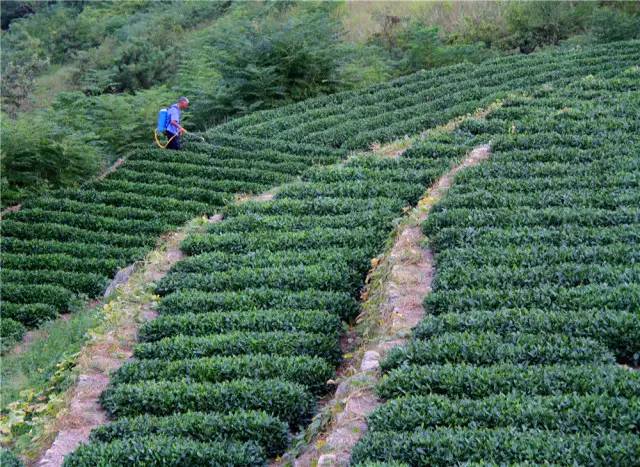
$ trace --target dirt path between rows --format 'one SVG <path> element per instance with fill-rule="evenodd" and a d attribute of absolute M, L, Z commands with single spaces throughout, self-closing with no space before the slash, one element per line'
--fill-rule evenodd
<path fill-rule="evenodd" d="M 87 440 L 91 430 L 97 426 L 106 423 L 108 417 L 99 402 L 99 397 L 109 382 L 109 374 L 131 357 L 137 337 L 137 331 L 141 323 L 156 316 L 154 309 L 156 298 L 153 294 L 150 284 L 162 278 L 175 263 L 181 259 L 183 255 L 179 247 L 187 232 L 187 228 L 165 237 L 160 247 L 149 254 L 144 262 L 128 268 L 130 274 L 124 282 L 113 281 L 112 293 L 114 298 L 102 307 L 105 315 L 103 333 L 97 332 L 94 338 L 84 347 L 78 359 L 79 376 L 73 389 L 66 409 L 60 413 L 55 422 L 53 429 L 57 434 L 53 443 L 36 465 L 44 467 L 62 466 L 64 456 L 70 453 L 82 442 Z"/>
<path fill-rule="evenodd" d="M 478 164 L 490 156 L 490 145 L 483 145 L 473 149 L 462 162 L 453 168 L 434 183 L 407 218 L 398 228 L 395 242 L 390 252 L 375 265 L 375 269 L 369 278 L 369 287 L 364 293 L 363 314 L 358 318 L 363 323 L 369 322 L 374 329 L 366 338 L 351 360 L 342 365 L 339 374 L 344 375 L 338 386 L 334 397 L 326 406 L 332 417 L 327 430 L 316 438 L 302 454 L 297 457 L 294 463 L 295 467 L 324 466 L 348 466 L 352 449 L 367 430 L 366 418 L 380 403 L 373 390 L 380 377 L 380 360 L 389 349 L 406 343 L 411 331 L 424 316 L 423 299 L 431 290 L 432 281 L 435 273 L 433 251 L 422 247 L 424 237 L 421 230 L 421 226 L 434 205 L 445 195 L 459 171 Z"/>
<path fill-rule="evenodd" d="M 59 415 L 52 431 L 57 432 L 54 442 L 38 462 L 32 464 L 41 467 L 58 467 L 62 465 L 64 457 L 73 451 L 83 442 L 87 441 L 91 430 L 108 422 L 107 415 L 100 405 L 99 397 L 109 384 L 109 375 L 132 357 L 134 347 L 137 341 L 137 332 L 141 324 L 158 316 L 155 310 L 159 298 L 153 294 L 152 284 L 166 275 L 171 267 L 184 256 L 179 246 L 184 239 L 195 227 L 188 227 L 164 237 L 161 246 L 148 255 L 144 264 L 131 266 L 122 271 L 122 278 L 116 277 L 104 295 L 114 294 L 115 298 L 103 307 L 109 331 L 100 335 L 84 347 L 78 360 L 80 375 L 73 390 L 66 410 Z M 255 201 L 271 201 L 275 196 L 275 189 L 258 195 L 246 196 L 236 202 Z M 224 216 L 216 214 L 206 219 L 208 224 L 221 222 Z"/>

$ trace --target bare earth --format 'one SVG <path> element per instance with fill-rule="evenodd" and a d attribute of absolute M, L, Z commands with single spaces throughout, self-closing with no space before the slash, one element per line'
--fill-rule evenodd
<path fill-rule="evenodd" d="M 370 342 L 360 349 L 359 355 L 363 355 L 359 367 L 339 384 L 333 399 L 327 405 L 334 408 L 334 415 L 328 430 L 294 461 L 295 467 L 324 466 L 348 466 L 352 449 L 367 430 L 366 418 L 381 403 L 374 394 L 373 389 L 380 376 L 379 372 L 380 360 L 389 349 L 405 344 L 412 328 L 418 324 L 424 315 L 423 299 L 430 291 L 435 271 L 432 251 L 421 247 L 424 238 L 420 227 L 434 204 L 440 200 L 452 184 L 455 176 L 462 169 L 476 165 L 490 156 L 490 145 L 476 147 L 469 153 L 463 162 L 453 168 L 434 183 L 409 216 L 409 222 L 400 228 L 391 251 L 378 267 L 387 269 L 389 274 L 385 281 L 380 317 L 380 339 Z"/>
<path fill-rule="evenodd" d="M 112 325 L 107 333 L 96 338 L 83 349 L 79 358 L 80 375 L 72 393 L 68 408 L 57 417 L 55 429 L 57 435 L 52 445 L 36 465 L 43 467 L 61 466 L 64 456 L 76 449 L 80 443 L 86 441 L 92 429 L 107 422 L 107 415 L 100 405 L 99 397 L 109 384 L 109 374 L 118 368 L 132 356 L 133 348 L 137 338 L 137 331 L 141 322 L 154 318 L 156 314 L 145 290 L 148 284 L 156 281 L 165 275 L 173 264 L 183 257 L 179 246 L 185 235 L 182 231 L 167 237 L 165 247 L 161 253 L 149 255 L 150 259 L 138 273 L 133 273 L 134 267 L 128 267 L 119 280 L 114 280 L 109 288 L 109 294 L 120 292 L 111 306 L 119 310 L 111 316 L 107 316 L 106 320 L 114 319 L 118 321 Z"/>
<path fill-rule="evenodd" d="M 109 332 L 90 343 L 82 350 L 78 366 L 81 372 L 71 397 L 67 410 L 59 415 L 54 428 L 58 435 L 52 445 L 35 465 L 42 467 L 58 467 L 62 465 L 64 457 L 73 451 L 83 442 L 87 441 L 91 430 L 108 422 L 107 415 L 100 405 L 99 396 L 109 385 L 109 374 L 113 372 L 132 356 L 134 346 L 137 340 L 137 331 L 142 322 L 154 319 L 157 315 L 155 308 L 156 302 L 150 298 L 147 285 L 164 277 L 173 265 L 184 257 L 179 247 L 186 235 L 186 231 L 182 230 L 164 237 L 163 246 L 149 255 L 147 262 L 139 272 L 134 272 L 133 266 L 121 271 L 111 283 L 105 296 L 120 292 L 116 298 L 114 307 L 119 307 L 115 323 Z M 259 195 L 247 197 L 241 201 L 269 201 L 276 195 L 274 190 Z M 220 213 L 207 218 L 209 223 L 221 222 L 224 218 Z M 111 171 L 115 169 L 125 161 L 118 160 Z"/>

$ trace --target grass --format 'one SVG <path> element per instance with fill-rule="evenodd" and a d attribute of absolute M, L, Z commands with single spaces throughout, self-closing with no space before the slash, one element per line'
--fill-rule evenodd
<path fill-rule="evenodd" d="M 88 337 L 87 330 L 96 327 L 100 320 L 100 314 L 98 310 L 87 310 L 72 314 L 68 320 L 57 319 L 43 324 L 38 330 L 32 331 L 33 338 L 22 352 L 12 352 L 2 357 L 0 396 L 0 407 L 5 408 L 10 403 L 20 398 L 21 391 L 32 390 L 37 393 L 46 388 L 49 384 L 50 379 L 56 371 L 58 363 L 68 357 L 78 352 Z"/>

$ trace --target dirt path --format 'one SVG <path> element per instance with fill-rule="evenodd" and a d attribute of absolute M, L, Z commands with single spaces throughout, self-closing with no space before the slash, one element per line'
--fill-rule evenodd
<path fill-rule="evenodd" d="M 315 440 L 294 462 L 296 467 L 321 466 L 348 466 L 352 449 L 367 429 L 366 418 L 381 403 L 372 391 L 379 379 L 380 360 L 389 349 L 406 343 L 412 328 L 416 326 L 424 315 L 423 299 L 430 291 L 435 271 L 432 250 L 421 247 L 424 237 L 420 227 L 435 204 L 445 195 L 457 173 L 467 167 L 476 165 L 490 156 L 490 145 L 483 145 L 472 150 L 462 162 L 436 181 L 398 229 L 395 242 L 390 252 L 380 261 L 376 261 L 375 268 L 368 279 L 370 284 L 364 293 L 363 314 L 358 318 L 365 335 L 364 343 L 357 351 L 352 359 L 341 366 L 341 372 L 344 376 L 338 386 L 334 397 L 326 406 L 326 410 L 332 414 L 328 429 Z"/>
<path fill-rule="evenodd" d="M 137 331 L 141 323 L 156 316 L 154 309 L 157 299 L 153 294 L 152 283 L 164 276 L 173 264 L 180 260 L 183 255 L 179 248 L 180 244 L 191 229 L 187 227 L 164 238 L 160 247 L 150 253 L 144 262 L 127 268 L 131 270 L 127 280 L 111 287 L 111 294 L 115 297 L 103 306 L 104 324 L 94 335 L 93 339 L 84 347 L 78 359 L 79 378 L 71 392 L 66 409 L 59 414 L 52 429 L 57 434 L 53 443 L 36 465 L 44 467 L 61 466 L 65 455 L 71 452 L 82 442 L 87 440 L 91 430 L 107 421 L 106 413 L 99 404 L 99 397 L 109 382 L 109 374 L 130 358 L 137 338 Z"/>
<path fill-rule="evenodd" d="M 154 319 L 157 315 L 155 309 L 159 297 L 155 296 L 151 284 L 165 276 L 171 267 L 184 256 L 179 247 L 182 240 L 197 227 L 197 222 L 192 222 L 189 226 L 164 238 L 161 246 L 148 255 L 144 264 L 140 266 L 131 266 L 122 271 L 122 278 L 116 277 L 104 295 L 116 297 L 104 306 L 106 329 L 98 334 L 82 351 L 78 361 L 80 375 L 71 395 L 65 411 L 60 413 L 51 431 L 57 432 L 54 442 L 35 465 L 42 467 L 60 467 L 65 456 L 77 448 L 79 444 L 87 440 L 92 429 L 107 422 L 107 415 L 100 405 L 99 397 L 109 384 L 109 375 L 132 356 L 134 346 L 137 341 L 137 332 L 142 322 Z M 253 201 L 269 201 L 275 197 L 275 189 L 261 194 L 243 197 L 236 202 Z M 221 222 L 223 217 L 220 213 L 207 218 L 207 223 Z"/>

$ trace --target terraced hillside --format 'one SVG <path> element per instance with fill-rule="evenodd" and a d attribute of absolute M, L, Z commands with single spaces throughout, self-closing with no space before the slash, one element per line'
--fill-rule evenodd
<path fill-rule="evenodd" d="M 375 141 L 387 141 L 406 135 L 412 135 L 489 104 L 512 92 L 524 92 L 545 83 L 560 85 L 589 74 L 604 76 L 637 62 L 637 41 L 620 44 L 566 53 L 502 58 L 479 66 L 463 65 L 417 74 L 363 91 L 342 93 L 242 118 L 210 130 L 208 144 L 192 143 L 188 152 L 172 155 L 144 148 L 132 151 L 124 165 L 103 180 L 92 182 L 79 190 L 61 190 L 25 203 L 20 212 L 5 215 L 2 224 L 3 335 L 19 332 L 23 325 L 30 327 L 74 307 L 78 293 L 90 297 L 99 296 L 116 270 L 144 256 L 161 234 L 175 228 L 194 216 L 215 211 L 229 202 L 236 193 L 257 193 L 291 180 L 310 165 L 335 163 L 346 155 L 346 149 L 365 148 Z"/>
<path fill-rule="evenodd" d="M 196 216 L 214 213 L 233 200 L 237 193 L 259 193 L 271 187 L 293 179 L 310 165 L 337 163 L 346 151 L 321 151 L 314 147 L 292 143 L 262 142 L 240 138 L 230 144 L 215 144 L 190 143 L 187 150 L 179 153 L 143 148 L 133 151 L 120 168 L 103 179 L 89 183 L 77 190 L 60 190 L 26 202 L 19 211 L 4 216 L 1 225 L 3 234 L 0 278 L 2 282 L 2 322 L 3 338 L 19 332 L 24 326 L 32 327 L 71 309 L 84 298 L 100 297 L 116 271 L 144 257 L 162 234 L 174 230 Z"/>
<path fill-rule="evenodd" d="M 426 303 L 438 321 L 425 320 L 409 348 L 391 353 L 384 366 L 388 374 L 378 392 L 389 401 L 371 420 L 371 431 L 354 453 L 354 463 L 395 459 L 416 465 L 471 461 L 508 462 L 558 460 L 558 454 L 582 464 L 585 454 L 625 461 L 636 451 L 638 375 L 615 365 L 615 355 L 631 364 L 637 349 L 638 279 L 633 260 L 637 245 L 638 94 L 639 41 L 568 52 L 504 58 L 478 66 L 467 65 L 420 73 L 361 92 L 343 93 L 245 117 L 209 130 L 206 142 L 179 154 L 138 148 L 115 173 L 80 190 L 57 192 L 30 202 L 3 220 L 3 322 L 33 325 L 70 307 L 79 293 L 97 297 L 115 270 L 143 256 L 163 234 L 196 215 L 222 212 L 225 219 L 186 239 L 181 248 L 187 255 L 155 287 L 161 298 L 158 318 L 142 326 L 133 359 L 116 372 L 100 401 L 114 421 L 93 431 L 90 442 L 67 457 L 65 465 L 261 465 L 288 449 L 292 436 L 309 422 L 342 356 L 339 341 L 345 324 L 358 314 L 358 299 L 371 258 L 383 252 L 398 217 L 473 147 L 491 141 L 495 154 L 490 162 L 467 172 L 424 228 L 439 253 L 437 290 Z M 347 152 L 423 132 L 500 100 L 506 104 L 486 121 L 470 119 L 453 133 L 435 132 L 396 158 Z M 577 418 L 592 405 L 580 395 L 610 396 L 599 434 L 561 421 L 549 428 L 534 415 L 573 405 Z M 508 418 L 519 397 L 533 401 L 531 423 Z M 443 396 L 436 400 L 451 417 L 428 424 L 432 391 Z M 274 200 L 241 202 L 233 194 L 256 193 L 278 186 Z M 498 410 L 485 428 L 473 414 L 486 414 L 482 400 Z M 393 406 L 407 394 L 422 398 L 414 406 Z M 415 423 L 393 422 L 425 408 Z M 466 410 L 470 421 L 462 424 L 456 410 Z M 625 409 L 634 419 L 612 420 Z"/>
<path fill-rule="evenodd" d="M 500 192 L 502 181 L 491 175 L 504 163 L 511 187 L 530 179 L 533 187 L 569 173 L 575 168 L 576 177 L 593 177 L 595 173 L 574 162 L 597 164 L 618 157 L 617 173 L 635 167 L 633 130 L 637 99 L 638 42 L 577 52 L 504 59 L 478 68 L 456 67 L 437 73 L 423 73 L 361 93 L 346 93 L 244 118 L 211 130 L 207 136 L 214 145 L 266 139 L 278 145 L 300 140 L 332 155 L 333 148 L 357 148 L 427 129 L 510 94 L 534 97 L 513 97 L 486 122 L 471 120 L 453 135 L 442 131 L 412 147 L 398 159 L 361 154 L 335 166 L 311 167 L 297 180 L 280 187 L 274 200 L 233 203 L 224 207 L 224 221 L 211 225 L 207 233 L 189 236 L 181 248 L 188 254 L 158 285 L 160 317 L 142 327 L 133 360 L 116 372 L 101 402 L 115 421 L 94 431 L 89 442 L 67 458 L 66 465 L 123 464 L 134 461 L 147 465 L 208 464 L 260 465 L 285 451 L 292 435 L 309 421 L 340 357 L 339 339 L 344 325 L 358 313 L 358 296 L 371 258 L 381 252 L 397 218 L 422 195 L 426 188 L 475 145 L 493 141 L 496 161 L 468 172 Z M 597 337 L 607 332 L 612 340 L 637 328 L 629 322 L 637 308 L 633 282 L 625 289 L 612 281 L 625 277 L 634 282 L 634 269 L 622 259 L 598 276 L 610 281 L 611 295 L 595 295 L 587 285 L 579 293 L 568 287 L 589 273 L 559 259 L 550 270 L 527 270 L 527 259 L 539 253 L 497 243 L 493 250 L 519 258 L 522 267 L 509 274 L 511 263 L 476 263 L 486 274 L 477 278 L 471 264 L 459 263 L 453 253 L 449 270 L 439 256 L 438 291 L 428 303 L 438 316 L 456 312 L 462 324 L 466 315 L 483 307 L 486 327 L 478 330 L 448 329 L 446 320 L 405 350 L 394 351 L 384 365 L 388 374 L 379 393 L 393 400 L 417 384 L 416 395 L 427 400 L 433 383 L 451 398 L 438 399 L 443 407 L 486 414 L 481 403 L 460 409 L 453 398 L 463 396 L 470 380 L 480 396 L 517 390 L 543 395 L 575 391 L 575 407 L 589 409 L 589 400 L 580 399 L 586 370 L 597 376 L 593 393 L 612 397 L 609 431 L 596 438 L 592 433 L 562 435 L 562 420 L 557 420 L 554 432 L 540 432 L 534 422 L 531 430 L 476 427 L 476 420 L 439 431 L 422 426 L 422 415 L 408 424 L 412 410 L 430 405 L 406 406 L 407 417 L 390 402 L 380 410 L 380 420 L 399 418 L 397 431 L 377 427 L 372 416 L 372 430 L 355 452 L 354 462 L 397 459 L 416 465 L 452 461 L 528 461 L 526 453 L 538 452 L 535 462 L 553 459 L 553 452 L 569 452 L 578 462 L 591 453 L 610 454 L 609 443 L 621 443 L 612 459 L 627 460 L 637 447 L 633 425 L 612 418 L 616 410 L 626 407 L 636 416 L 637 375 L 614 365 L 614 353 Z M 536 215 L 534 190 L 522 187 L 511 202 L 503 192 L 505 207 L 518 206 L 513 215 L 502 220 L 485 205 L 472 214 L 467 206 L 443 207 L 425 228 L 440 251 L 445 241 L 454 241 L 470 261 L 479 259 L 467 237 L 483 233 L 482 226 L 468 228 L 476 218 L 486 219 L 488 246 L 504 222 L 574 224 L 569 230 L 583 228 L 576 219 Z M 615 314 L 598 313 L 605 326 L 590 326 L 587 313 L 574 329 L 575 310 L 594 308 L 611 298 Z M 586 193 L 560 194 L 540 194 L 538 204 L 582 199 L 591 210 Z M 534 414 L 570 404 L 561 398 L 529 402 Z M 543 241 L 555 235 L 528 229 L 519 236 L 541 242 L 540 248 L 555 257 Z M 539 132 L 533 120 L 506 117 L 519 110 L 538 117 L 551 114 Z M 618 232 L 617 250 L 633 247 L 633 228 Z M 598 235 L 589 223 L 612 218 L 593 212 L 581 242 Z M 498 202 L 472 191 L 469 197 L 451 193 L 469 203 Z M 634 184 L 609 203 L 634 201 Z M 507 407 L 518 394 L 497 396 L 494 407 Z M 474 452 L 486 452 L 486 459 L 475 459 L 464 451 L 467 436 Z M 513 439 L 512 458 L 492 456 Z M 631 211 L 619 221 L 633 226 L 638 221 Z M 504 333 L 497 323 L 501 313 L 506 313 Z M 519 238 L 516 231 L 504 229 L 506 238 Z M 639 343 L 632 335 L 624 351 Z M 565 229 L 559 229 L 557 244 L 562 245 Z M 564 289 L 549 285 L 566 278 Z M 516 297 L 500 305 L 501 294 Z M 612 152 L 611 158 L 602 157 L 602 148 Z M 593 129 L 598 136 L 580 137 Z"/>
<path fill-rule="evenodd" d="M 434 292 L 424 301 L 428 314 L 415 331 L 413 341 L 405 348 L 393 350 L 382 364 L 385 376 L 377 391 L 386 402 L 369 417 L 369 432 L 353 454 L 354 465 L 375 461 L 397 461 L 412 465 L 449 465 L 468 462 L 507 464 L 522 462 L 585 465 L 638 465 L 640 449 L 640 373 L 623 365 L 637 365 L 640 358 L 640 269 L 638 262 L 640 234 L 640 69 L 635 66 L 604 79 L 588 77 L 562 87 L 551 86 L 524 97 L 511 99 L 485 120 L 463 123 L 457 136 L 464 140 L 473 137 L 494 141 L 491 160 L 461 173 L 447 196 L 422 227 L 437 255 L 437 274 Z"/>

